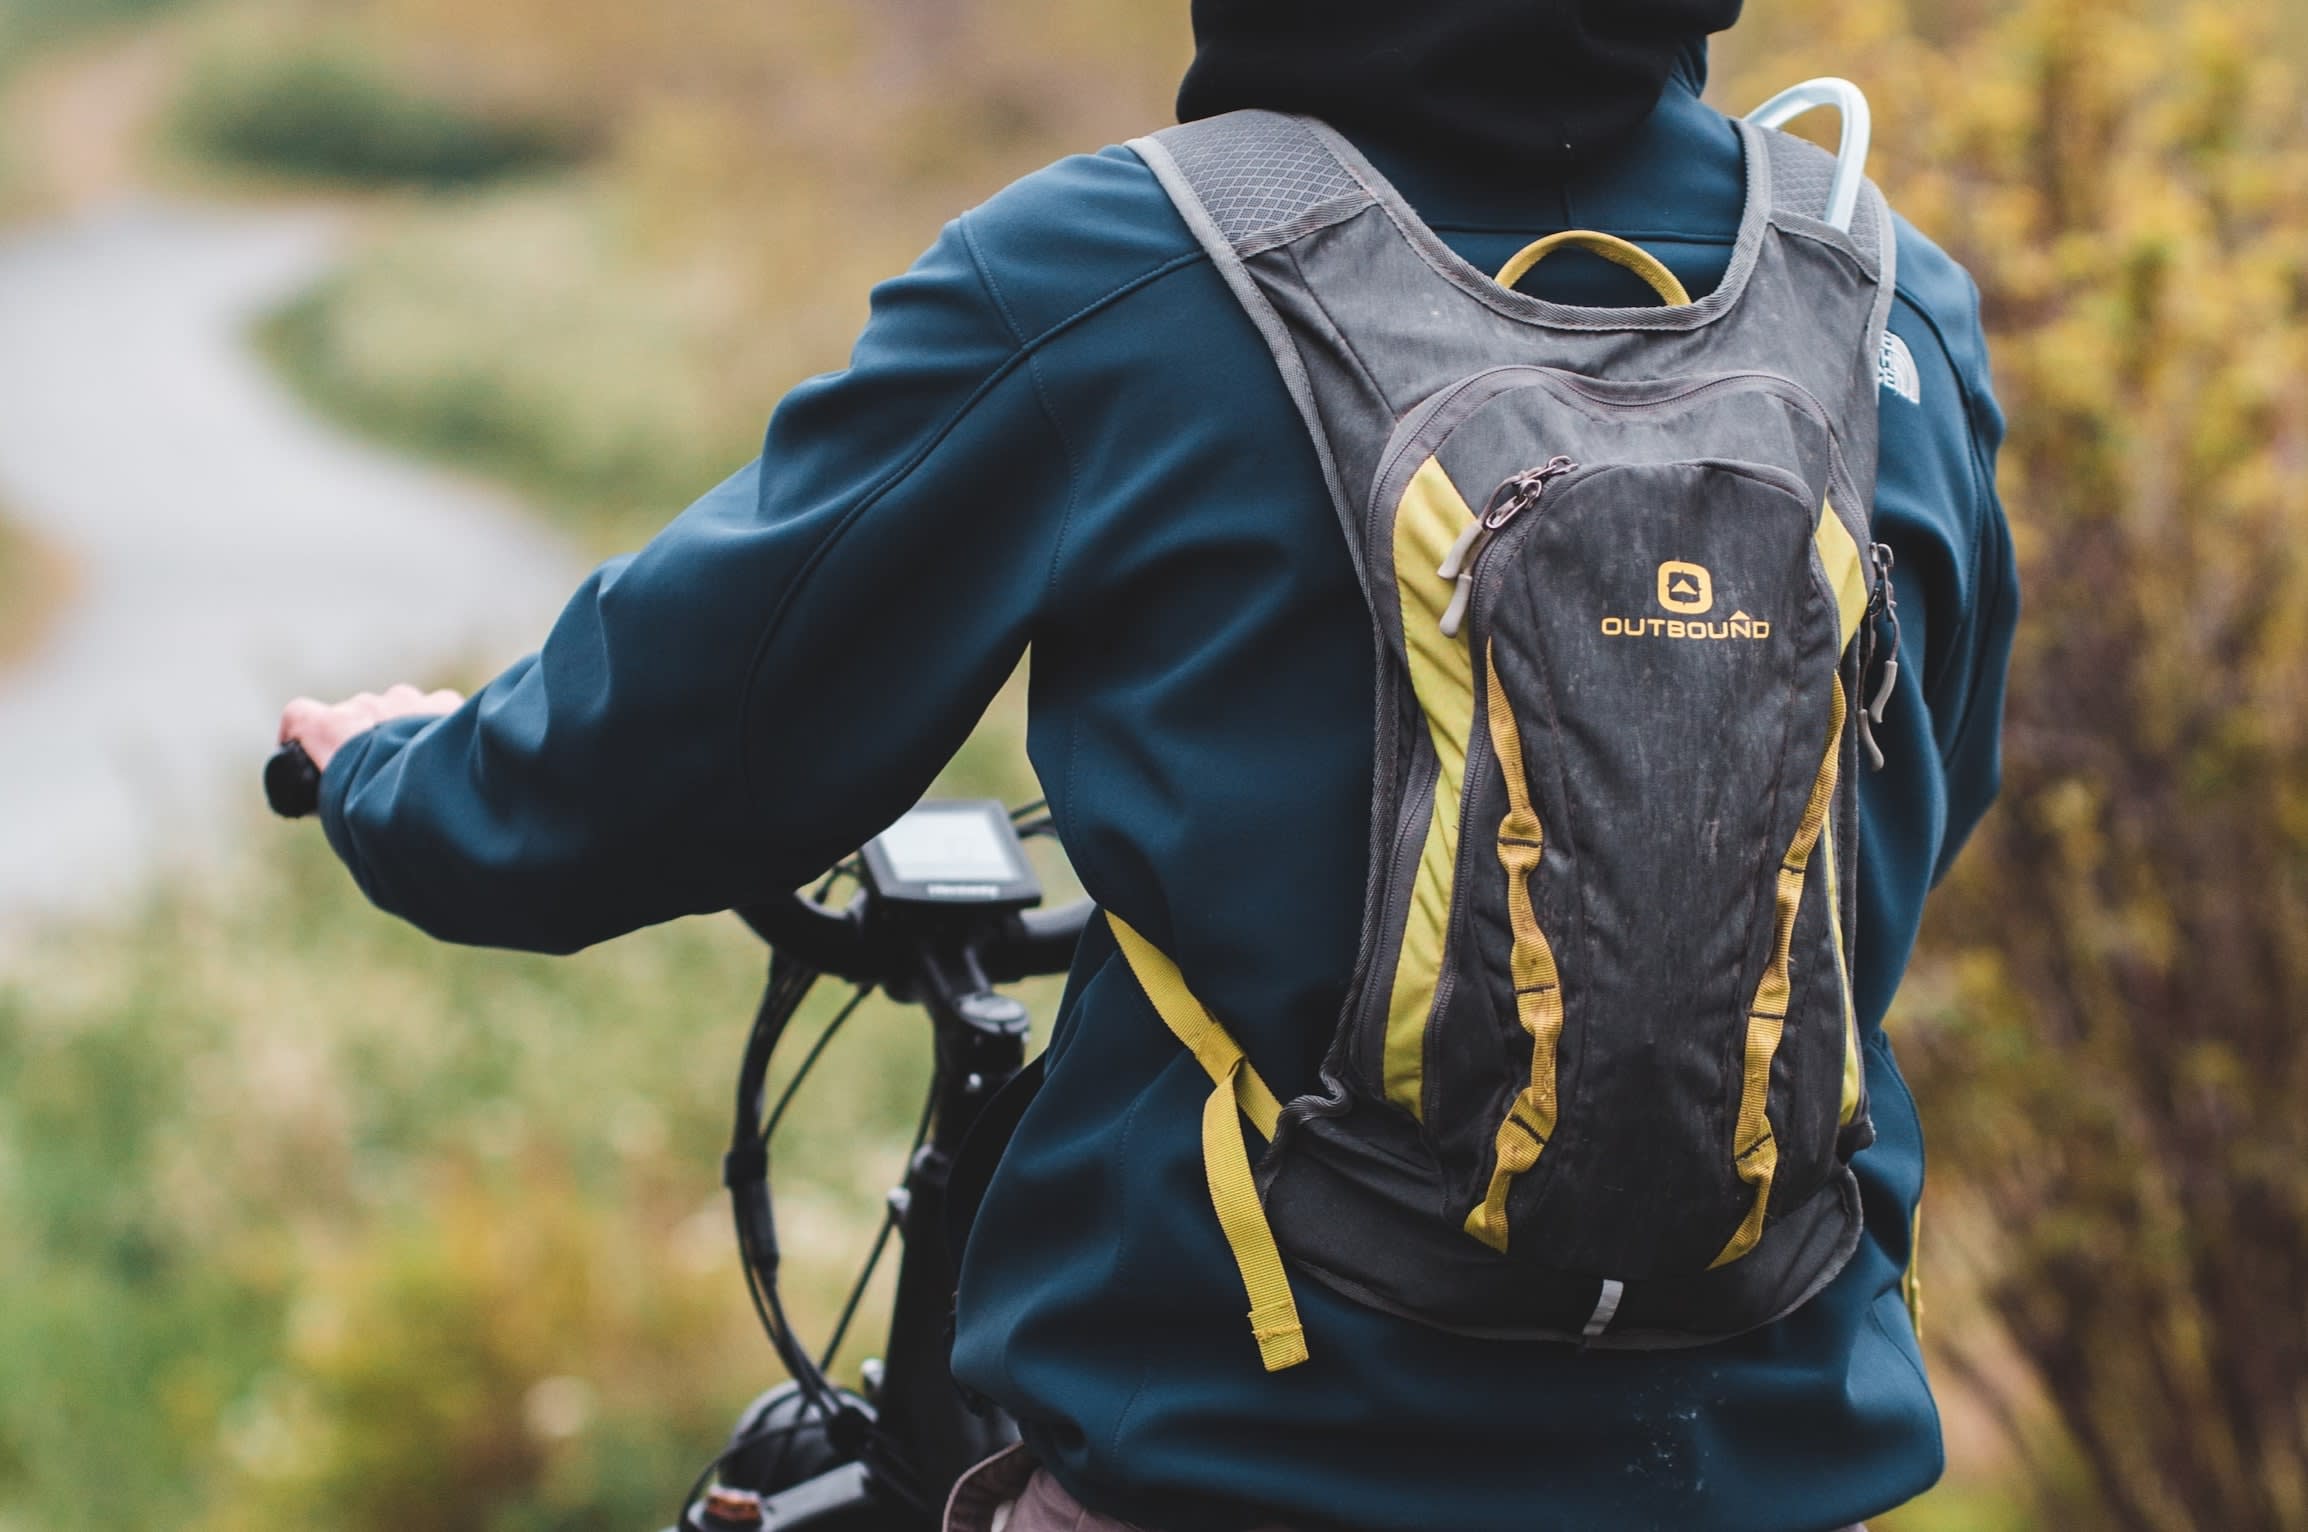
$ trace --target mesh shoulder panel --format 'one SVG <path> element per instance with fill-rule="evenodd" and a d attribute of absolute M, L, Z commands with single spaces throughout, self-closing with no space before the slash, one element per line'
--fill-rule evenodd
<path fill-rule="evenodd" d="M 1313 132 L 1291 117 L 1263 111 L 1244 111 L 1176 126 L 1156 135 L 1197 190 L 1209 214 L 1227 239 L 1239 245 L 1266 231 L 1289 224 L 1311 210 L 1344 199 L 1368 200 L 1370 195 Z"/>
<path fill-rule="evenodd" d="M 1819 146 L 1775 129 L 1764 134 L 1771 156 L 1773 203 L 1775 209 L 1820 222 L 1826 217 L 1837 158 Z M 1879 236 L 1880 220 L 1874 187 L 1864 182 L 1849 236 L 1871 271 L 1880 267 Z"/>

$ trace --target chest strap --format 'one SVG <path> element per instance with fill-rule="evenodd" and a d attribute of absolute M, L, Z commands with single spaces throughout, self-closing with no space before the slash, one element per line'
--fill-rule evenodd
<path fill-rule="evenodd" d="M 1215 1082 L 1203 1110 L 1202 1133 L 1206 1178 L 1219 1223 L 1236 1260 L 1250 1307 L 1248 1317 L 1266 1371 L 1275 1372 L 1308 1359 L 1303 1329 L 1280 1254 L 1258 1196 L 1236 1111 L 1248 1117 L 1261 1136 L 1272 1139 L 1281 1105 L 1235 1041 L 1192 995 L 1174 963 L 1110 910 L 1105 914 L 1125 959 L 1158 1015 Z"/>

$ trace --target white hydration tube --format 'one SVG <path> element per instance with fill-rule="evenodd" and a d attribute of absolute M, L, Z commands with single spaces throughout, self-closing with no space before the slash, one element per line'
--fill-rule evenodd
<path fill-rule="evenodd" d="M 1871 114 L 1866 97 L 1854 83 L 1838 77 L 1820 77 L 1797 84 L 1777 94 L 1749 114 L 1747 120 L 1763 128 L 1777 129 L 1808 111 L 1821 106 L 1835 106 L 1841 118 L 1841 136 L 1825 221 L 1847 233 L 1854 215 L 1871 141 Z"/>

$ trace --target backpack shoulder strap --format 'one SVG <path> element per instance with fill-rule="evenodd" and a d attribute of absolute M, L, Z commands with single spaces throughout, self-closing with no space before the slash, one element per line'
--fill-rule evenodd
<path fill-rule="evenodd" d="M 1358 576 L 1364 576 L 1365 555 L 1358 508 L 1346 489 L 1317 405 L 1312 378 L 1283 318 L 1246 267 L 1244 258 L 1357 214 L 1379 201 L 1377 193 L 1340 159 L 1305 119 L 1263 110 L 1244 110 L 1182 124 L 1128 143 L 1148 164 L 1268 345 L 1317 452 Z"/>

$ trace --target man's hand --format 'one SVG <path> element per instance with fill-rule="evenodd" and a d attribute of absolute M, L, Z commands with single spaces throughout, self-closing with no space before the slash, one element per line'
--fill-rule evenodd
<path fill-rule="evenodd" d="M 395 685 L 381 695 L 365 692 L 333 705 L 299 697 L 285 706 L 278 736 L 280 744 L 300 743 L 316 769 L 325 771 L 336 752 L 352 737 L 387 720 L 410 715 L 443 715 L 454 711 L 465 699 L 452 689 L 421 693 L 415 686 Z"/>

